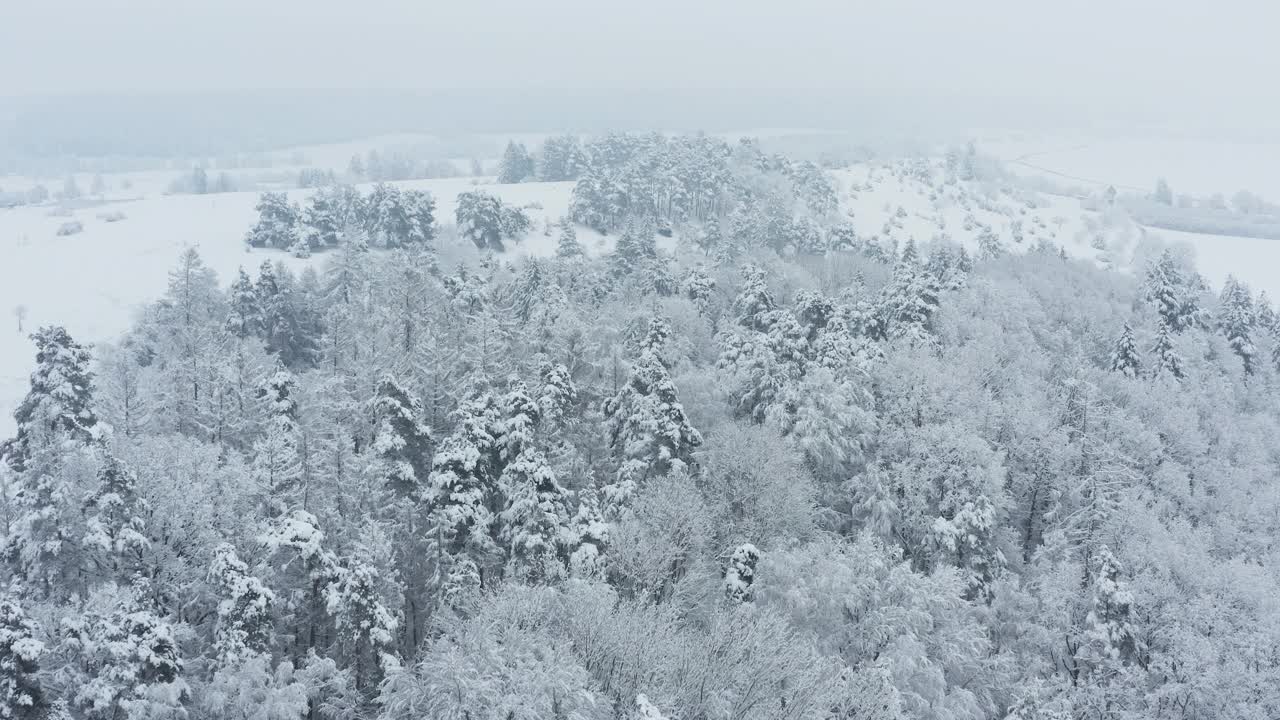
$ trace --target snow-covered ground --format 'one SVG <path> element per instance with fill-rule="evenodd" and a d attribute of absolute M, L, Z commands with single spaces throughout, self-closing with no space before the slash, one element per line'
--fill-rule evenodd
<path fill-rule="evenodd" d="M 1229 141 L 1157 136 L 1101 139 L 1085 136 L 1062 136 L 1043 138 L 1004 138 L 985 140 L 980 143 L 981 149 L 1000 158 L 1017 174 L 1041 175 L 1058 181 L 1086 186 L 1096 184 L 1150 191 L 1158 178 L 1164 177 L 1175 192 L 1204 196 L 1219 193 L 1229 196 L 1239 190 L 1247 190 L 1272 200 L 1280 200 L 1280 141 L 1266 142 Z"/>

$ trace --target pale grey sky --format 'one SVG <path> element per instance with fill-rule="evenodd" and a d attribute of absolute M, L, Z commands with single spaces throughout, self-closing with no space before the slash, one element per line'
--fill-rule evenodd
<path fill-rule="evenodd" d="M 1270 111 L 1280 73 L 1280 10 L 1272 0 L 1060 0 L 646 0 L 642 2 L 563 0 L 0 0 L 0 67 L 7 68 L 0 94 L 289 88 L 783 88 L 887 90 L 924 94 L 943 92 L 1066 102 L 1130 102 L 1182 108 L 1197 115 Z"/>

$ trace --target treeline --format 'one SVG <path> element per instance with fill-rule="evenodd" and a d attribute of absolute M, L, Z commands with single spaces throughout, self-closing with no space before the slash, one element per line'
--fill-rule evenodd
<path fill-rule="evenodd" d="M 286 250 L 297 257 L 309 257 L 312 252 L 337 248 L 343 240 L 375 248 L 428 247 L 437 235 L 434 198 L 427 192 L 379 183 L 366 195 L 350 185 L 324 186 L 310 194 L 301 208 L 283 192 L 262 194 L 256 207 L 259 217 L 244 239 L 250 247 Z M 520 239 L 531 228 L 531 221 L 523 209 L 509 205 L 482 190 L 459 193 L 455 218 L 459 231 L 480 247 L 502 251 L 506 240 Z"/>

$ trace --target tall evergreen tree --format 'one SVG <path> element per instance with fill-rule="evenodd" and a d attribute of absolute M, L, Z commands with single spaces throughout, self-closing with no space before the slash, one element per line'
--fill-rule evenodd
<path fill-rule="evenodd" d="M 86 444 L 99 435 L 98 419 L 93 406 L 93 373 L 89 370 L 90 354 L 88 349 L 74 341 L 62 326 L 41 327 L 31 338 L 36 346 L 36 370 L 30 375 L 30 389 L 14 414 L 18 434 L 4 447 L 4 455 L 15 470 L 21 471 L 37 444 L 46 443 L 57 437 L 65 437 Z"/>
<path fill-rule="evenodd" d="M 1140 361 L 1131 326 L 1126 322 L 1113 349 L 1111 361 L 1111 370 L 1133 378 L 1138 377 L 1140 369 Z"/>
<path fill-rule="evenodd" d="M 1169 326 L 1162 319 L 1158 325 L 1156 341 L 1151 350 L 1151 354 L 1154 359 L 1152 366 L 1152 374 L 1158 376 L 1166 372 L 1176 379 L 1182 379 L 1184 375 L 1182 360 L 1174 348 Z"/>
<path fill-rule="evenodd" d="M 1251 338 L 1251 331 L 1257 317 L 1251 294 L 1248 288 L 1233 277 L 1228 277 L 1223 289 L 1220 301 L 1219 326 L 1233 351 L 1241 360 L 1246 375 L 1252 374 L 1255 369 L 1256 348 Z"/>
<path fill-rule="evenodd" d="M 375 434 L 371 448 L 376 455 L 380 467 L 379 472 L 385 479 L 388 488 L 396 498 L 415 500 L 421 498 L 430 472 L 432 434 L 422 421 L 421 403 L 389 375 L 384 375 L 378 384 L 372 406 L 374 417 Z"/>
<path fill-rule="evenodd" d="M 505 184 L 522 182 L 534 176 L 534 162 L 528 151 L 523 144 L 510 141 L 505 149 L 498 172 L 497 182 Z"/>
<path fill-rule="evenodd" d="M 9 596 L 0 599 L 0 718 L 7 720 L 43 720 L 49 710 L 49 704 L 39 679 L 39 663 L 46 650 L 44 643 L 39 640 L 40 626 L 29 618 L 17 599 Z"/>

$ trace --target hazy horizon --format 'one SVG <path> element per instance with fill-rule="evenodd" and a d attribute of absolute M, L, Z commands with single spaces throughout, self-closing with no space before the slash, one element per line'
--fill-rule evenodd
<path fill-rule="evenodd" d="M 528 5 L 510 0 L 489 3 L 433 3 L 423 8 L 382 0 L 352 5 L 281 0 L 266 6 L 244 0 L 207 4 L 145 0 L 56 0 L 11 8 L 0 34 L 0 65 L 19 68 L 0 89 L 0 97 L 162 96 L 290 89 L 315 91 L 348 88 L 405 93 L 456 91 L 586 92 L 705 92 L 733 97 L 779 89 L 817 102 L 829 97 L 904 98 L 916 103 L 950 105 L 965 116 L 990 105 L 1026 106 L 1065 120 L 1126 124 L 1138 119 L 1175 126 L 1271 129 L 1280 115 L 1274 94 L 1262 91 L 1280 74 L 1280 53 L 1269 52 L 1269 35 L 1280 15 L 1273 6 L 1239 0 L 1209 6 L 1141 2 L 1121 6 L 1096 0 L 1051 7 L 999 0 L 945 6 L 920 0 L 892 3 L 864 0 L 840 6 L 809 0 L 784 4 L 711 2 L 688 6 L 668 0 L 608 8 L 577 0 Z"/>

